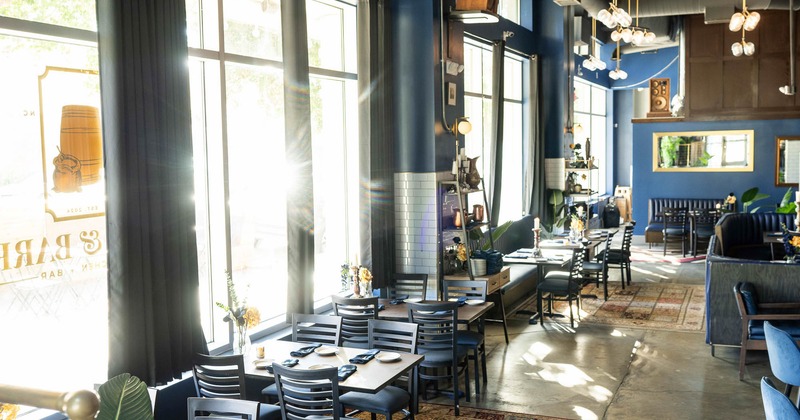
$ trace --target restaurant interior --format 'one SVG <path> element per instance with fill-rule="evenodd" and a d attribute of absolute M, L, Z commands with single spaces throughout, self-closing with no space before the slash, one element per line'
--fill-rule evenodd
<path fill-rule="evenodd" d="M 0 91 L 0 123 L 5 127 L 0 146 L 0 268 L 0 329 L 8 339 L 0 360 L 0 418 L 92 418 L 129 386 L 143 398 L 128 418 L 192 419 L 196 411 L 249 412 L 250 418 L 281 418 L 282 411 L 356 417 L 551 419 L 770 418 L 769 391 L 794 383 L 778 372 L 766 339 L 745 327 L 759 304 L 800 302 L 789 281 L 800 277 L 789 242 L 800 214 L 800 98 L 796 93 L 799 33 L 795 0 L 432 0 L 243 0 L 0 2 Z M 668 226 L 676 207 L 684 207 L 677 242 Z M 214 388 L 221 368 L 234 378 Z M 716 214 L 703 231 L 701 210 Z M 787 413 L 798 416 L 793 391 Z"/>

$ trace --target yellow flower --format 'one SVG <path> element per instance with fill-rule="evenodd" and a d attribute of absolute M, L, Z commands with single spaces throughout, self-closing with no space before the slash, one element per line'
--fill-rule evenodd
<path fill-rule="evenodd" d="M 792 236 L 792 238 L 790 240 L 790 244 L 795 247 L 800 247 L 800 236 Z"/>
<path fill-rule="evenodd" d="M 16 419 L 18 413 L 20 409 L 19 405 L 4 403 L 0 403 L 0 420 L 11 420 Z"/>
<path fill-rule="evenodd" d="M 246 328 L 250 328 L 254 327 L 259 324 L 260 320 L 260 313 L 258 309 L 254 307 L 248 307 L 245 312 L 243 317 L 244 317 L 245 324 Z"/>
<path fill-rule="evenodd" d="M 367 282 L 371 281 L 373 277 L 370 271 L 365 267 L 361 267 L 358 274 L 361 281 L 363 281 Z"/>
<path fill-rule="evenodd" d="M 462 243 L 458 243 L 457 248 L 457 259 L 460 261 L 465 262 L 467 259 L 466 246 Z"/>

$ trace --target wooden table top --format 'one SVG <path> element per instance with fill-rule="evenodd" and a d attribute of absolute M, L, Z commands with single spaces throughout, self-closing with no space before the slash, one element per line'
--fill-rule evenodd
<path fill-rule="evenodd" d="M 401 355 L 398 361 L 384 363 L 374 359 L 365 364 L 357 364 L 357 371 L 350 376 L 345 381 L 338 383 L 341 391 L 355 391 L 371 393 L 375 393 L 384 388 L 410 369 L 420 364 L 424 356 L 415 354 L 396 352 Z M 349 359 L 360 354 L 365 353 L 367 349 L 344 347 L 338 347 L 335 355 L 325 356 L 313 352 L 304 357 L 298 357 L 299 363 L 293 369 L 307 369 L 311 366 L 325 364 L 337 367 L 350 363 Z M 258 345 L 265 345 L 265 360 L 273 360 L 279 363 L 287 359 L 294 358 L 290 355 L 291 351 L 306 347 L 310 343 L 305 343 L 277 340 L 271 340 Z M 266 369 L 256 368 L 255 343 L 245 356 L 245 375 L 253 377 L 261 377 L 274 378 Z"/>
<path fill-rule="evenodd" d="M 484 315 L 494 306 L 494 302 L 486 301 L 479 305 L 463 305 L 458 308 L 458 321 L 464 323 L 471 323 L 477 320 Z M 408 321 L 408 305 L 404 303 L 400 304 L 391 304 L 389 299 L 381 299 L 378 301 L 386 306 L 384 310 L 379 311 L 378 316 L 382 319 L 404 321 Z"/>

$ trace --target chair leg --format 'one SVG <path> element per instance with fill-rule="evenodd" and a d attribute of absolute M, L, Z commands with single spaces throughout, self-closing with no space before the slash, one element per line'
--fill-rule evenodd
<path fill-rule="evenodd" d="M 631 273 L 631 264 L 630 260 L 629 260 L 624 263 L 627 274 L 627 284 L 630 285 L 631 283 L 632 276 Z"/>
<path fill-rule="evenodd" d="M 475 388 L 476 394 L 480 394 L 480 384 L 479 371 L 480 373 L 479 364 L 479 345 L 474 348 L 474 363 L 475 375 L 474 373 L 475 379 Z M 466 382 L 470 378 L 465 378 Z"/>
<path fill-rule="evenodd" d="M 502 323 L 504 334 L 506 344 L 508 344 L 509 343 L 507 327 L 506 320 L 506 314 L 502 297 L 502 295 L 498 291 L 497 296 L 500 310 L 502 318 Z"/>
<path fill-rule="evenodd" d="M 746 350 L 746 345 L 743 341 L 740 352 L 739 369 L 739 380 L 742 381 L 743 379 L 743 373 L 746 363 L 746 356 L 747 348 Z"/>
<path fill-rule="evenodd" d="M 486 358 L 486 354 L 485 343 L 482 345 L 481 360 L 483 379 L 483 383 L 487 383 L 488 382 L 487 369 Z"/>

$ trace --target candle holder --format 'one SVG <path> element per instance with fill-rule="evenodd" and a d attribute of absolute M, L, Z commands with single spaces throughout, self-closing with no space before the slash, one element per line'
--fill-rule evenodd
<path fill-rule="evenodd" d="M 533 228 L 532 230 L 534 233 L 534 247 L 532 251 L 532 257 L 542 257 L 542 252 L 540 248 L 539 249 L 540 239 L 540 228 Z"/>

